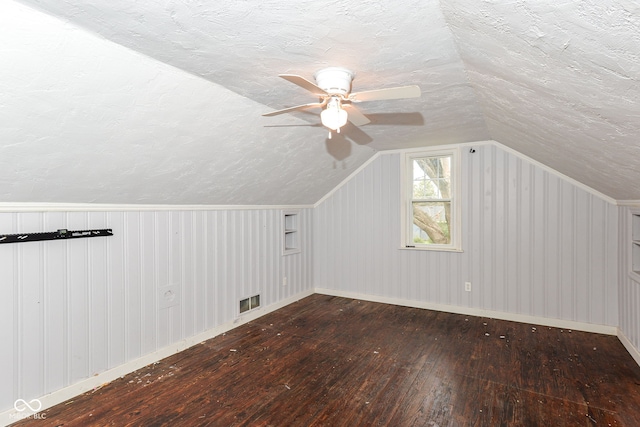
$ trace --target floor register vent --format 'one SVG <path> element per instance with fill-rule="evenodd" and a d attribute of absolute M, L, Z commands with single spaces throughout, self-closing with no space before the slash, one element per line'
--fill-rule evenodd
<path fill-rule="evenodd" d="M 242 300 L 240 300 L 239 305 L 240 313 L 243 313 L 248 311 L 259 307 L 260 305 L 260 295 L 256 295 Z"/>

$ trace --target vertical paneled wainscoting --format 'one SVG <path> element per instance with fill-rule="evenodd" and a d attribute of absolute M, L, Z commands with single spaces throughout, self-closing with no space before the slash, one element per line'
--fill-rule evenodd
<path fill-rule="evenodd" d="M 239 315 L 239 300 L 261 294 L 260 307 L 247 313 L 254 316 L 312 292 L 311 209 L 299 209 L 298 242 L 302 251 L 292 255 L 282 256 L 282 209 L 248 209 L 243 210 L 107 212 L 0 213 L 0 232 L 7 234 L 52 231 L 59 229 L 77 230 L 111 228 L 114 235 L 110 237 L 7 244 L 0 244 L 0 279 L 2 295 L 0 302 L 0 411 L 11 409 L 18 398 L 30 401 L 163 349 L 179 349 L 186 340 L 247 320 Z"/>
<path fill-rule="evenodd" d="M 553 325 L 575 323 L 597 325 L 594 329 L 614 333 L 618 323 L 617 206 L 561 176 L 493 143 L 474 145 L 475 153 L 467 145 L 461 148 L 462 188 L 460 198 L 462 217 L 462 252 L 441 252 L 400 249 L 401 234 L 400 181 L 401 153 L 382 154 L 317 206 L 314 212 L 314 282 L 317 291 L 466 313 L 507 313 L 503 318 L 518 320 L 557 319 L 562 322 L 546 322 Z M 465 282 L 471 282 L 471 292 L 465 292 Z"/>
<path fill-rule="evenodd" d="M 640 206 L 632 208 L 628 207 L 620 207 L 620 234 L 619 238 L 620 246 L 620 268 L 619 272 L 620 280 L 620 287 L 619 304 L 620 316 L 619 326 L 620 332 L 619 336 L 624 344 L 635 359 L 640 365 L 640 279 L 637 274 L 632 274 L 632 260 L 634 255 L 632 252 L 633 245 L 632 240 L 632 214 L 640 214 Z M 636 258 L 636 263 L 638 263 L 638 258 Z M 634 239 L 638 238 L 637 234 Z M 635 256 L 638 257 L 636 252 Z"/>

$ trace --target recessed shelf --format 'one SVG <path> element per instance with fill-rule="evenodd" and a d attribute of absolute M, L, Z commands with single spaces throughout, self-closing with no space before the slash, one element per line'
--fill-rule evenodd
<path fill-rule="evenodd" d="M 290 210 L 288 211 L 283 211 L 282 227 L 283 231 L 283 255 L 288 255 L 298 253 L 300 252 L 299 233 L 299 210 Z"/>

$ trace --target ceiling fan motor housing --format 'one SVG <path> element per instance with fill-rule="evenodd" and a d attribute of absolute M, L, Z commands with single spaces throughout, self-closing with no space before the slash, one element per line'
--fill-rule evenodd
<path fill-rule="evenodd" d="M 346 95 L 350 93 L 352 81 L 355 76 L 355 73 L 346 69 L 338 67 L 330 67 L 317 71 L 314 75 L 317 86 L 324 90 L 330 94 L 335 94 Z"/>

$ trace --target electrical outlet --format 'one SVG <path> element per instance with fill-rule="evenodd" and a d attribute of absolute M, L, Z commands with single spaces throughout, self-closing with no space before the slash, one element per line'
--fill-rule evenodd
<path fill-rule="evenodd" d="M 471 292 L 471 282 L 465 282 L 465 291 L 467 292 Z"/>
<path fill-rule="evenodd" d="M 284 276 L 282 281 L 282 285 L 285 286 L 287 286 L 287 278 L 288 277 Z"/>

